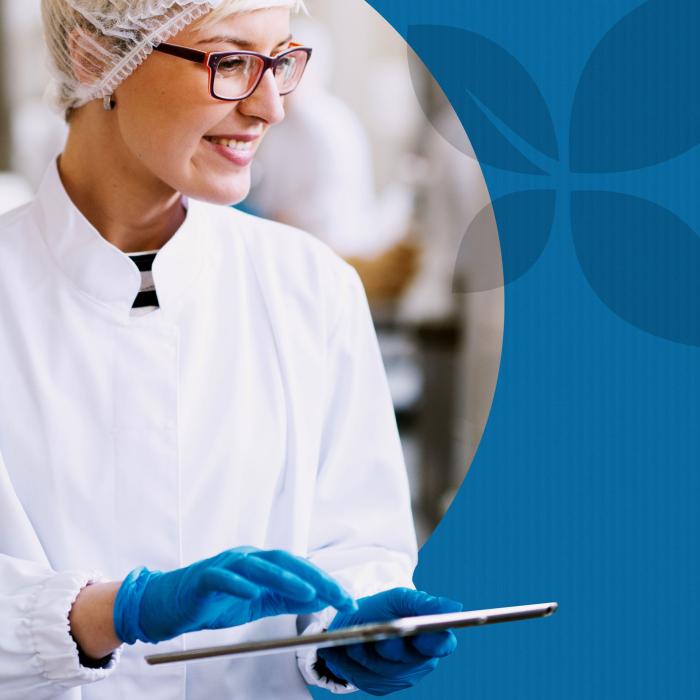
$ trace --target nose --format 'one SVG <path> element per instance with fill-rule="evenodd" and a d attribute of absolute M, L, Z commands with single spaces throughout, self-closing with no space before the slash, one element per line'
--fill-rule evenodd
<path fill-rule="evenodd" d="M 247 115 L 256 117 L 271 125 L 279 122 L 283 120 L 285 115 L 284 106 L 284 100 L 279 93 L 279 88 L 271 69 L 267 69 L 264 74 L 257 88 L 252 95 L 239 103 L 239 111 Z"/>

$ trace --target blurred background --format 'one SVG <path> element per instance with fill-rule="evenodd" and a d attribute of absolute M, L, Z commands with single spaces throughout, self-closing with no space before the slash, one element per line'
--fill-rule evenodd
<path fill-rule="evenodd" d="M 486 425 L 498 374 L 503 330 L 503 287 L 474 292 L 468 282 L 484 267 L 477 250 L 487 248 L 500 269 L 498 238 L 485 183 L 464 131 L 443 93 L 401 37 L 363 0 L 306 0 L 312 16 L 299 18 L 294 27 L 295 39 L 314 48 L 314 55 L 299 90 L 288 98 L 286 120 L 268 133 L 254 164 L 252 191 L 240 208 L 294 225 L 318 236 L 358 269 L 368 294 L 390 384 L 410 480 L 419 542 L 424 542 L 442 517 L 468 470 Z M 39 0 L 0 0 L 0 214 L 29 201 L 49 161 L 60 152 L 67 130 L 62 118 L 50 111 L 43 99 L 48 76 L 42 45 Z M 474 233 L 477 222 L 479 245 L 471 249 L 464 244 Z"/>

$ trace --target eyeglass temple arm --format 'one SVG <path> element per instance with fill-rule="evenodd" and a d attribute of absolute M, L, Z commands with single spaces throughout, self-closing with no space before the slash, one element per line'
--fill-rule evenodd
<path fill-rule="evenodd" d="M 154 47 L 154 50 L 158 51 L 178 57 L 198 63 L 206 63 L 207 57 L 207 53 L 184 47 L 166 43 L 162 43 Z"/>

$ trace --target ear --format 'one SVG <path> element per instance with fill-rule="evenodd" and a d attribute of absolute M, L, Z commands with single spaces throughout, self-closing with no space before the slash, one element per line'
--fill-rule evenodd
<path fill-rule="evenodd" d="M 68 53 L 73 74 L 78 82 L 85 85 L 91 85 L 98 81 L 104 73 L 108 63 L 108 58 L 106 46 L 108 40 L 103 37 L 96 36 L 94 32 L 89 31 L 77 25 L 71 31 L 67 40 Z"/>

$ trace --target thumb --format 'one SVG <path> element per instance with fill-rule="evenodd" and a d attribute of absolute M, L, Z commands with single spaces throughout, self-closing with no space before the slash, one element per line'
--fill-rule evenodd
<path fill-rule="evenodd" d="M 407 617 L 419 615 L 447 613 L 452 612 L 458 612 L 462 610 L 462 604 L 447 598 L 433 596 L 425 592 L 406 588 L 396 588 L 376 595 L 366 600 L 368 604 L 366 612 L 374 612 L 377 619 L 389 619 L 395 617 Z"/>
<path fill-rule="evenodd" d="M 403 616 L 426 615 L 456 612 L 460 612 L 463 608 L 462 604 L 448 598 L 434 596 L 422 591 L 413 591 L 406 588 L 397 604 L 398 612 Z"/>
<path fill-rule="evenodd" d="M 462 603 L 446 597 L 439 597 L 429 596 L 430 600 L 425 602 L 423 609 L 421 609 L 419 614 L 438 614 L 460 612 L 464 609 Z"/>

